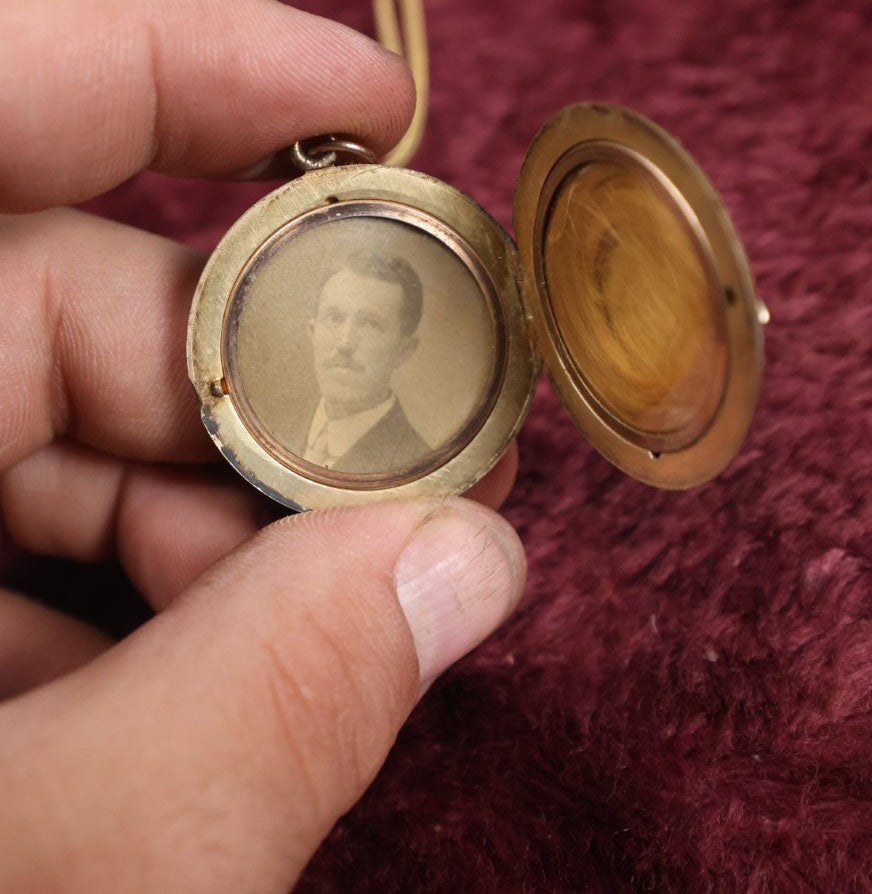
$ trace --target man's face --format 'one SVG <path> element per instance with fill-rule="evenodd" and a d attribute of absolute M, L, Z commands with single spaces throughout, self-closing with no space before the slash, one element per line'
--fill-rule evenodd
<path fill-rule="evenodd" d="M 342 270 L 332 276 L 323 287 L 315 318 L 310 325 L 314 354 L 315 374 L 327 407 L 328 415 L 341 416 L 368 409 L 385 400 L 390 392 L 390 378 L 394 370 L 417 346 L 417 338 L 402 333 L 400 324 L 403 295 L 401 286 L 348 270 Z"/>

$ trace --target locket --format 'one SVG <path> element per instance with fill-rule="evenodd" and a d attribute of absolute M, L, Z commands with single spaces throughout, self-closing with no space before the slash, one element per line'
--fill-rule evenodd
<path fill-rule="evenodd" d="M 691 157 L 663 129 L 624 107 L 584 102 L 559 111 L 533 139 L 518 179 L 513 212 L 517 243 L 472 199 L 445 183 L 415 171 L 357 162 L 367 150 L 348 140 L 330 138 L 294 149 L 308 172 L 255 203 L 228 231 L 209 260 L 196 290 L 188 330 L 188 371 L 201 405 L 202 421 L 225 458 L 256 488 L 294 510 L 367 503 L 388 498 L 463 493 L 492 468 L 514 439 L 528 411 L 542 361 L 567 411 L 586 439 L 612 463 L 643 482 L 665 488 L 689 488 L 715 477 L 739 451 L 752 416 L 761 374 L 764 305 L 757 299 L 744 251 L 717 193 Z"/>

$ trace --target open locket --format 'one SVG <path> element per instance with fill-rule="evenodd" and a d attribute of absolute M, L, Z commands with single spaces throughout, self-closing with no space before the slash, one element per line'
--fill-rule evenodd
<path fill-rule="evenodd" d="M 742 246 L 714 189 L 688 154 L 665 131 L 624 107 L 581 103 L 558 112 L 533 140 L 518 180 L 513 217 L 518 246 L 486 212 L 458 190 L 423 173 L 371 164 L 322 167 L 279 188 L 245 212 L 217 246 L 197 286 L 188 329 L 188 372 L 200 400 L 203 423 L 227 460 L 256 488 L 294 510 L 366 503 L 389 498 L 463 493 L 495 465 L 517 434 L 529 407 L 542 359 L 566 409 L 582 433 L 609 461 L 641 481 L 666 488 L 687 488 L 714 478 L 739 451 L 753 412 L 761 373 L 764 306 L 758 301 Z"/>

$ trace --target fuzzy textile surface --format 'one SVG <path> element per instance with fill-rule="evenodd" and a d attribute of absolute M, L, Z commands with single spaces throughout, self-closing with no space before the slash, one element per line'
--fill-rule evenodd
<path fill-rule="evenodd" d="M 298 885 L 301 892 L 531 891 L 872 891 L 872 205 L 872 6 L 869 1 L 659 3 L 655 0 L 427 0 L 433 101 L 425 141 L 412 166 L 457 185 L 510 228 L 514 184 L 526 147 L 540 126 L 560 107 L 586 98 L 617 102 L 640 111 L 674 133 L 697 158 L 725 199 L 746 244 L 760 293 L 771 310 L 763 388 L 749 437 L 740 455 L 716 482 L 687 493 L 660 492 L 635 482 L 607 464 L 578 434 L 545 383 L 520 438 L 521 473 L 505 512 L 521 533 L 531 560 L 526 600 L 506 627 L 436 684 L 417 708 L 372 789 L 328 837 Z M 149 173 L 91 204 L 92 210 L 210 249 L 236 216 L 271 186 L 171 181 Z M 303 7 L 371 32 L 369 5 L 361 0 L 307 0 Z"/>

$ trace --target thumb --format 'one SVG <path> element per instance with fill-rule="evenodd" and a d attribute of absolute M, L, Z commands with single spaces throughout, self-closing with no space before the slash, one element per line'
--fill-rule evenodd
<path fill-rule="evenodd" d="M 515 606 L 524 585 L 524 557 L 517 536 L 499 516 L 467 500 L 400 502 L 297 516 L 273 525 L 206 572 L 168 610 L 84 669 L 0 708 L 0 891 L 285 892 L 336 819 L 358 799 L 383 762 L 422 687 L 483 639 Z"/>

